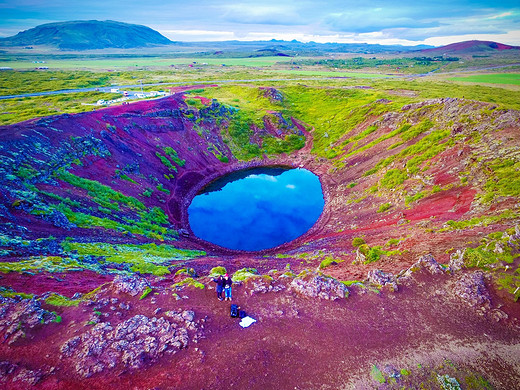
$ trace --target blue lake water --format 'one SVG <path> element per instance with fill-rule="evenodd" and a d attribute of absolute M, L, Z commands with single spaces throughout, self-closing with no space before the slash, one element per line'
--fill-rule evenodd
<path fill-rule="evenodd" d="M 226 248 L 253 251 L 271 248 L 293 240 L 308 231 L 315 223 L 323 211 L 324 201 L 321 185 L 318 177 L 310 171 L 303 169 L 259 168 L 239 172 L 219 179 L 194 198 L 188 209 L 188 216 L 191 229 L 195 235 L 202 239 Z"/>

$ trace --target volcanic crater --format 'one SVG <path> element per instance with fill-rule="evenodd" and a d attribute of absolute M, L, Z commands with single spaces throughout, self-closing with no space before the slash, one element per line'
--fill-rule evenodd
<path fill-rule="evenodd" d="M 302 110 L 303 89 L 253 88 L 268 108 L 251 118 L 235 107 L 190 91 L 202 88 L 210 95 L 215 86 L 179 87 L 171 97 L 76 114 L 37 119 L 1 128 L 0 172 L 2 237 L 0 347 L 0 383 L 7 388 L 159 388 L 170 389 L 233 388 L 299 388 L 303 389 L 441 387 L 454 381 L 470 388 L 514 388 L 520 379 L 519 320 L 520 273 L 519 180 L 520 112 L 485 103 L 461 99 L 432 99 L 399 105 L 387 99 L 374 99 L 348 115 L 363 115 L 353 126 L 340 120 L 325 130 L 317 113 L 314 124 Z M 197 238 L 189 228 L 187 209 L 197 192 L 221 176 L 255 167 L 302 167 L 320 176 L 325 202 L 323 213 L 309 232 L 281 246 L 256 252 L 225 249 Z M 257 321 L 248 329 L 239 328 L 237 319 L 229 317 L 229 304 L 216 300 L 212 279 L 225 271 L 234 277 L 233 301 Z"/>

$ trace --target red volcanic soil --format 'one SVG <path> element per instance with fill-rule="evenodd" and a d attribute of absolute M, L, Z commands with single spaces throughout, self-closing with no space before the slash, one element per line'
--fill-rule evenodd
<path fill-rule="evenodd" d="M 478 316 L 479 308 L 452 294 L 452 286 L 462 274 L 432 276 L 427 271 L 420 271 L 411 279 L 401 284 L 398 292 L 366 290 L 360 287 L 352 287 L 349 298 L 332 301 L 311 298 L 287 291 L 251 294 L 251 283 L 234 287 L 234 302 L 259 322 L 243 330 L 238 324 L 238 319 L 229 317 L 229 303 L 217 301 L 214 289 L 187 288 L 177 292 L 184 298 L 176 302 L 168 289 L 156 288 L 159 294 L 143 300 L 123 294 L 113 294 L 110 289 L 97 298 L 117 298 L 130 304 L 130 311 L 118 317 L 107 307 L 99 310 L 108 315 L 104 317 L 113 327 L 136 313 L 161 318 L 167 310 L 195 310 L 197 320 L 205 318 L 202 338 L 172 356 L 164 356 L 153 364 L 146 364 L 140 369 L 117 368 L 86 378 L 80 377 L 75 370 L 74 361 L 60 358 L 59 348 L 65 341 L 91 328 L 84 325 L 92 309 L 82 304 L 77 308 L 64 308 L 57 311 L 64 317 L 60 324 L 51 324 L 9 347 L 0 344 L 0 358 L 31 369 L 55 367 L 52 375 L 47 374 L 38 382 L 37 389 L 224 389 L 228 388 L 245 389 L 310 389 L 337 388 L 368 389 L 380 386 L 370 374 L 375 364 L 387 377 L 404 369 L 412 372 L 410 376 L 397 375 L 394 385 L 387 388 L 417 387 L 422 381 L 429 389 L 438 387 L 434 373 L 457 377 L 461 382 L 470 375 L 485 376 L 496 389 L 514 389 L 519 380 L 520 355 L 510 356 L 519 346 L 519 308 L 517 304 L 501 305 L 500 310 L 510 318 L 497 322 L 493 315 L 498 299 L 491 290 L 492 310 Z M 7 382 L 6 389 L 21 389 L 26 383 Z"/>

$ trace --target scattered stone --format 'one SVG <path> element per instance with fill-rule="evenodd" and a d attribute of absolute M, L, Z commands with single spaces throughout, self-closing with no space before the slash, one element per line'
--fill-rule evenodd
<path fill-rule="evenodd" d="M 151 288 L 151 287 L 147 280 L 143 278 L 137 276 L 133 276 L 117 275 L 114 279 L 112 283 L 114 287 L 116 292 L 121 292 L 126 293 L 132 296 L 135 296 L 139 294 L 142 294 L 147 287 Z"/>
<path fill-rule="evenodd" d="M 372 283 L 379 286 L 384 287 L 388 287 L 390 290 L 395 292 L 398 291 L 398 287 L 397 282 L 395 276 L 391 273 L 386 273 L 379 269 L 375 269 L 368 272 L 368 280 Z"/>
<path fill-rule="evenodd" d="M 315 273 L 310 273 L 302 277 L 297 277 L 291 282 L 290 287 L 292 290 L 309 297 L 330 300 L 342 299 L 348 296 L 349 292 L 347 288 L 344 284 L 333 278 Z"/>
<path fill-rule="evenodd" d="M 277 292 L 284 290 L 286 286 L 280 283 L 276 283 L 273 278 L 261 276 L 262 277 L 258 277 L 250 278 L 247 283 L 249 289 L 249 293 L 251 296 L 258 293 Z"/>

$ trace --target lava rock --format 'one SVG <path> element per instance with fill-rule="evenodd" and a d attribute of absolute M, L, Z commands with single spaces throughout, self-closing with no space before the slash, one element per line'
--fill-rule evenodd
<path fill-rule="evenodd" d="M 453 289 L 454 293 L 470 306 L 483 311 L 489 310 L 491 307 L 491 299 L 484 280 L 484 274 L 480 271 L 478 271 L 473 273 L 465 274 L 459 277 Z"/>
<path fill-rule="evenodd" d="M 342 299 L 348 296 L 349 292 L 346 286 L 342 283 L 333 278 L 317 274 L 318 273 L 310 273 L 303 277 L 298 277 L 293 280 L 290 285 L 291 289 L 303 295 L 314 298 L 319 298 L 329 300 L 333 300 Z"/>
<path fill-rule="evenodd" d="M 143 315 L 136 315 L 114 326 L 107 322 L 98 324 L 88 331 L 79 336 L 74 337 L 68 340 L 60 347 L 61 357 L 73 359 L 76 372 L 81 376 L 86 378 L 105 370 L 119 366 L 129 369 L 137 369 L 155 361 L 162 355 L 166 353 L 175 353 L 188 345 L 189 341 L 188 329 L 163 317 L 159 318 L 155 317 L 149 318 Z M 180 322 L 190 323 L 189 329 L 198 329 L 193 321 L 195 314 L 192 310 L 179 313 Z"/>
<path fill-rule="evenodd" d="M 142 294 L 147 287 L 151 287 L 147 280 L 143 278 L 137 276 L 133 276 L 117 275 L 114 279 L 112 283 L 114 288 L 116 292 L 121 292 L 126 293 L 132 296 L 135 296 L 139 294 Z"/>
<path fill-rule="evenodd" d="M 398 291 L 398 287 L 397 282 L 395 276 L 391 273 L 386 273 L 378 269 L 369 271 L 367 278 L 370 282 L 376 285 L 383 287 L 389 287 L 391 291 Z"/>
<path fill-rule="evenodd" d="M 4 342 L 8 340 L 8 344 L 12 344 L 22 337 L 25 337 L 27 330 L 56 321 L 57 317 L 56 313 L 50 312 L 42 308 L 40 302 L 33 298 L 31 299 L 7 298 L 0 296 L 0 332 Z"/>
<path fill-rule="evenodd" d="M 417 262 L 412 265 L 409 269 L 405 271 L 402 277 L 406 278 L 410 277 L 413 273 L 421 270 L 425 270 L 431 274 L 442 274 L 446 272 L 443 268 L 435 259 L 431 254 L 426 254 L 428 255 L 421 256 Z"/>

